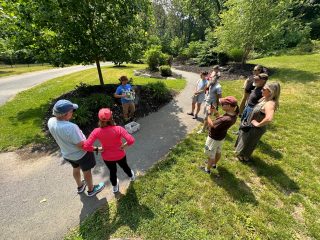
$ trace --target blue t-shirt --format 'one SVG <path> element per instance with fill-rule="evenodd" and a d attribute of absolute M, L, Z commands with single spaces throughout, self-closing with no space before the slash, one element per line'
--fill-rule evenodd
<path fill-rule="evenodd" d="M 132 88 L 130 84 L 123 85 L 121 84 L 122 85 L 118 86 L 115 93 L 118 95 L 126 94 L 128 96 L 126 97 L 121 97 L 121 103 L 129 103 L 133 101 L 132 97 L 133 93 L 132 95 L 133 91 Z"/>
<path fill-rule="evenodd" d="M 82 141 L 86 140 L 85 136 L 84 135 L 77 125 L 71 122 L 58 120 L 57 119 L 56 117 L 53 117 L 49 119 L 48 123 L 48 127 L 50 132 L 56 141 L 60 148 L 62 156 L 66 159 L 75 161 L 81 159 L 86 153 L 86 152 L 76 146 L 76 145 Z"/>

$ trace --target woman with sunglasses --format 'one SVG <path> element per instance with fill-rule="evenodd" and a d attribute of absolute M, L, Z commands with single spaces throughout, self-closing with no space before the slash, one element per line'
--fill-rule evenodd
<path fill-rule="evenodd" d="M 239 160 L 244 161 L 249 161 L 250 157 L 254 150 L 258 142 L 266 130 L 266 126 L 273 120 L 274 114 L 279 105 L 280 89 L 280 83 L 271 83 L 265 85 L 262 89 L 262 98 L 260 102 L 255 106 L 250 114 L 246 120 L 246 121 L 241 122 L 238 138 L 236 144 L 236 154 Z"/>
<path fill-rule="evenodd" d="M 242 115 L 248 99 L 251 93 L 255 88 L 254 77 L 257 76 L 262 73 L 267 73 L 267 70 L 261 65 L 256 65 L 253 70 L 253 75 L 246 79 L 245 83 L 244 84 L 244 91 L 242 99 L 239 106 L 240 115 Z"/>

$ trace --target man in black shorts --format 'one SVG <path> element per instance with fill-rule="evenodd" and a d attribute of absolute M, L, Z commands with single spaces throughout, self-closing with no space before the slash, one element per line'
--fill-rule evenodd
<path fill-rule="evenodd" d="M 83 193 L 87 185 L 88 189 L 87 194 L 91 197 L 103 190 L 105 184 L 102 182 L 97 185 L 93 185 L 91 169 L 95 166 L 96 162 L 93 153 L 82 150 L 83 141 L 86 139 L 82 132 L 76 124 L 70 122 L 71 117 L 72 118 L 74 110 L 78 108 L 78 104 L 74 104 L 67 100 L 60 100 L 53 106 L 53 113 L 54 117 L 50 118 L 48 122 L 48 127 L 50 132 L 59 146 L 62 154 L 63 158 L 72 165 L 73 169 L 73 176 L 78 186 L 77 190 L 78 194 Z M 80 169 L 83 173 L 84 181 L 81 181 L 81 174 Z"/>

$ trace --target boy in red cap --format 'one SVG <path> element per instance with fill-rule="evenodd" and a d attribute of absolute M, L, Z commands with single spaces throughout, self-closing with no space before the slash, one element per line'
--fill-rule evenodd
<path fill-rule="evenodd" d="M 101 154 L 104 161 L 110 172 L 110 180 L 113 187 L 113 192 L 116 193 L 119 191 L 119 181 L 117 178 L 117 164 L 121 167 L 128 176 L 132 182 L 135 180 L 135 175 L 127 163 L 125 148 L 133 144 L 135 140 L 124 128 L 120 126 L 116 126 L 112 116 L 112 111 L 108 108 L 101 108 L 98 114 L 99 120 L 99 127 L 94 129 L 91 133 L 87 140 L 83 143 L 83 149 L 87 151 L 94 151 L 99 149 L 93 146 L 93 144 L 96 140 L 100 141 L 103 150 Z M 122 139 L 126 139 L 126 142 L 122 143 Z"/>
<path fill-rule="evenodd" d="M 226 113 L 220 117 L 218 112 L 215 108 L 211 108 L 211 111 L 209 111 L 207 119 L 209 128 L 209 134 L 206 141 L 205 146 L 205 150 L 204 150 L 208 157 L 208 161 L 207 166 L 200 168 L 204 171 L 209 174 L 210 174 L 212 167 L 215 168 L 218 161 L 220 160 L 221 156 L 222 145 L 227 133 L 228 129 L 235 123 L 237 119 L 237 115 L 239 114 L 239 109 L 236 98 L 232 96 L 226 96 L 228 97 L 218 99 L 220 103 L 222 109 Z M 216 117 L 217 118 L 213 121 L 210 116 L 213 112 Z"/>

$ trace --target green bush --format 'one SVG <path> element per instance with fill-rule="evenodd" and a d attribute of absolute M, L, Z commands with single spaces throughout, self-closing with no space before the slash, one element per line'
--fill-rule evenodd
<path fill-rule="evenodd" d="M 113 105 L 113 99 L 112 97 L 105 94 L 100 93 L 96 93 L 85 97 L 74 97 L 70 99 L 73 102 L 78 104 L 79 105 L 79 109 L 77 109 L 74 115 L 74 119 L 75 123 L 79 125 L 80 128 L 85 128 L 88 124 L 92 123 L 92 119 L 97 119 L 97 115 L 99 110 L 102 108 L 111 108 Z"/>
<path fill-rule="evenodd" d="M 147 62 L 149 69 L 153 71 L 157 70 L 159 65 L 163 65 L 168 63 L 166 62 L 169 57 L 167 54 L 163 54 L 160 46 L 154 46 L 145 52 L 146 63 Z"/>
<path fill-rule="evenodd" d="M 223 66 L 227 64 L 229 60 L 229 56 L 225 53 L 223 52 L 219 52 L 217 55 L 217 60 L 219 65 Z"/>
<path fill-rule="evenodd" d="M 209 66 L 213 65 L 218 64 L 217 56 L 218 54 L 212 49 L 202 49 L 198 56 L 198 62 L 199 66 Z"/>
<path fill-rule="evenodd" d="M 159 82 L 153 83 L 147 83 L 149 84 L 145 85 L 145 88 L 148 93 L 147 95 L 155 102 L 161 103 L 165 103 L 169 101 L 171 98 L 170 90 L 169 90 L 163 82 L 157 81 Z"/>
<path fill-rule="evenodd" d="M 230 58 L 234 61 L 237 62 L 241 62 L 243 58 L 244 54 L 244 51 L 242 49 L 234 48 L 235 49 L 231 49 L 228 54 L 229 54 Z"/>
<path fill-rule="evenodd" d="M 186 48 L 182 50 L 182 55 L 186 56 L 187 58 L 188 59 L 197 57 L 203 46 L 202 47 L 202 42 L 200 41 L 193 41 L 189 43 L 187 48 Z"/>
<path fill-rule="evenodd" d="M 171 67 L 168 65 L 163 65 L 159 67 L 161 75 L 162 76 L 166 77 L 168 76 L 172 76 L 172 74 Z"/>

